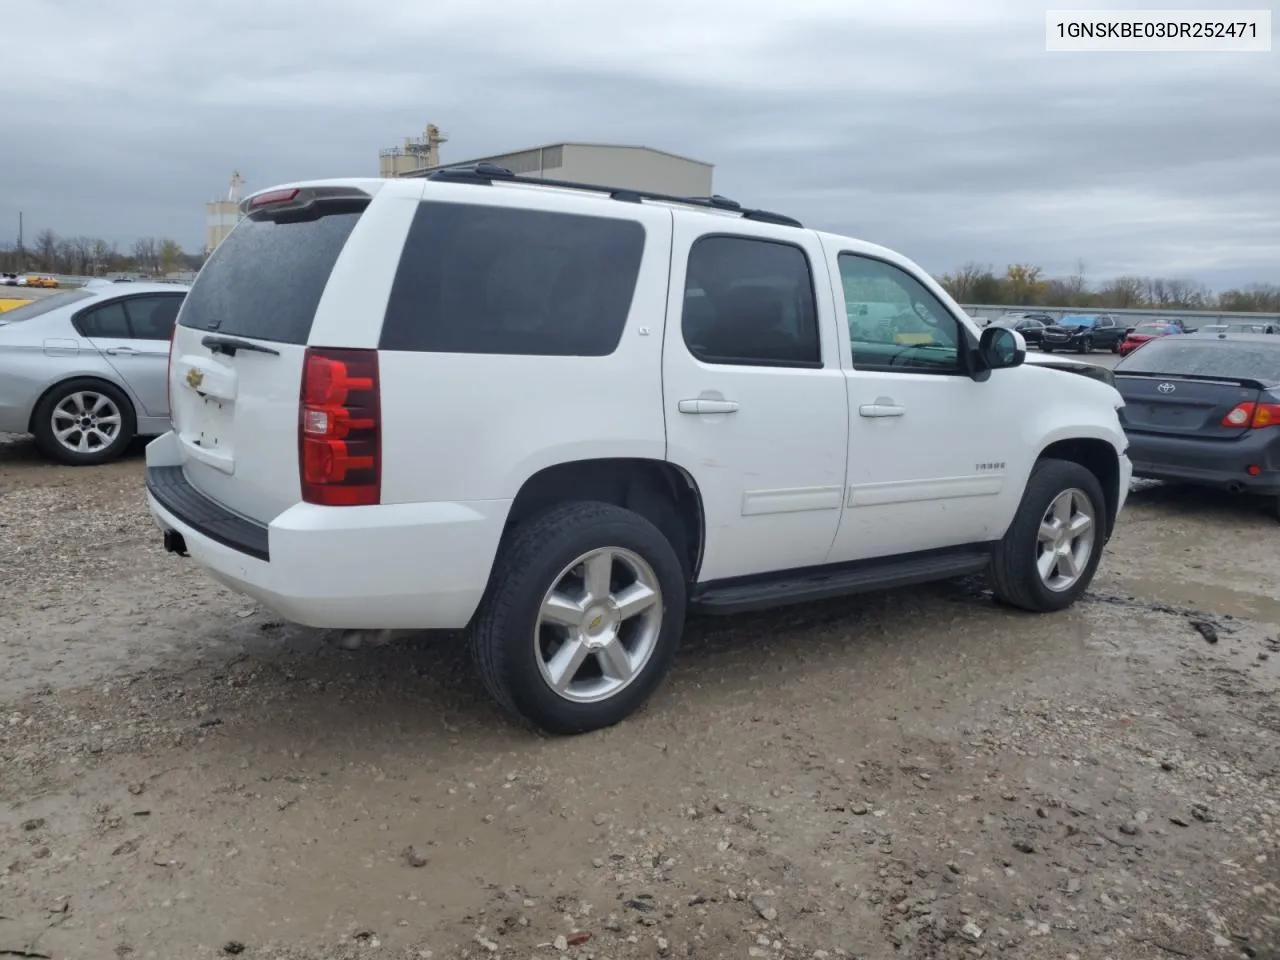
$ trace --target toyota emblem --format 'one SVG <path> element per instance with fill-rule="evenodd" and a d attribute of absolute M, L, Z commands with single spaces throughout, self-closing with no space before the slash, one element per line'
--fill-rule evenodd
<path fill-rule="evenodd" d="M 1157 388 L 1160 393 L 1167 394 L 1172 393 L 1176 389 L 1174 384 L 1170 382 L 1164 382 L 1159 384 Z"/>

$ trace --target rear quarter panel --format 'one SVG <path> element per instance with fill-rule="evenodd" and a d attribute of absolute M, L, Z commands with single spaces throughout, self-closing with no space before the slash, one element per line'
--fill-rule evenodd
<path fill-rule="evenodd" d="M 564 462 L 611 457 L 663 459 L 667 450 L 662 401 L 662 352 L 672 232 L 671 211 L 658 206 L 618 203 L 545 191 L 497 190 L 483 186 L 449 185 L 447 195 L 427 191 L 426 199 L 522 207 L 636 220 L 646 229 L 645 245 L 632 303 L 618 346 L 612 354 L 602 357 L 546 356 L 380 351 L 383 431 L 382 502 L 513 499 L 525 481 L 543 468 Z M 385 290 L 376 303 L 385 310 Z"/>

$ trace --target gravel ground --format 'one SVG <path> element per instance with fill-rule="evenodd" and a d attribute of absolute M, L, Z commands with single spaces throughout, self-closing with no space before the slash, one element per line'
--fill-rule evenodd
<path fill-rule="evenodd" d="M 1056 617 L 1028 617 L 997 607 L 974 581 L 693 624 L 671 680 L 640 715 L 608 732 L 572 739 L 546 739 L 506 722 L 487 701 L 450 636 L 419 636 L 385 646 L 342 650 L 330 635 L 282 623 L 164 552 L 144 510 L 139 456 L 99 470 L 44 465 L 28 441 L 0 441 L 0 957 L 185 958 L 609 958 L 1077 958 L 1280 957 L 1280 539 L 1276 522 L 1251 503 L 1155 486 L 1136 491 L 1088 600 Z"/>

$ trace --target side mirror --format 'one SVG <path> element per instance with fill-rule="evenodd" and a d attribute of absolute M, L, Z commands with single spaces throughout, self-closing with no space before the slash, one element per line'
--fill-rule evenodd
<path fill-rule="evenodd" d="M 1026 342 L 1021 334 L 1011 329 L 1000 327 L 988 327 L 982 330 L 979 342 L 978 354 L 982 367 L 987 370 L 1001 369 L 1015 367 L 1022 364 L 1026 357 Z"/>

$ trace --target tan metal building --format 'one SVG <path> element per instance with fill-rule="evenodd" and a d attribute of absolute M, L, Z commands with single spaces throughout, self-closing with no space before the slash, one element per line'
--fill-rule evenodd
<path fill-rule="evenodd" d="M 712 196 L 713 164 L 644 146 L 578 142 L 554 143 L 506 153 L 441 164 L 438 147 L 445 139 L 434 126 L 429 126 L 425 137 L 406 142 L 405 146 L 382 151 L 380 159 L 382 177 L 423 177 L 442 167 L 484 162 L 507 168 L 516 174 L 571 181 L 595 185 L 627 187 L 678 196 Z"/>
<path fill-rule="evenodd" d="M 206 236 L 204 253 L 209 254 L 228 235 L 242 217 L 239 208 L 244 182 L 239 173 L 234 172 L 231 178 L 228 191 L 225 198 L 208 202 L 205 206 Z"/>

